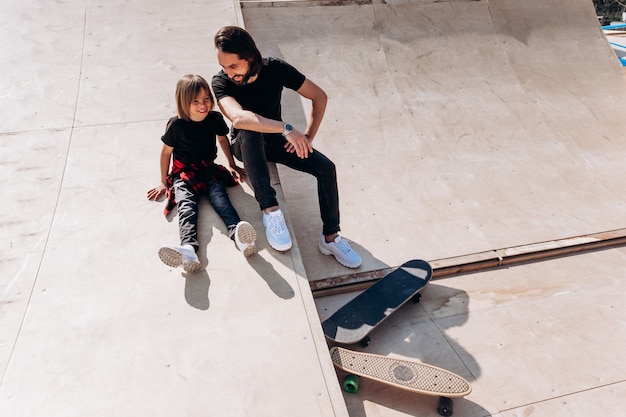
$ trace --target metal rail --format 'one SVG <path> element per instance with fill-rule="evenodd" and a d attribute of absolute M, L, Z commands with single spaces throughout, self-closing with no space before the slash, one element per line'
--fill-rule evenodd
<path fill-rule="evenodd" d="M 626 245 L 626 229 L 618 229 L 616 230 L 513 247 L 493 250 L 460 256 L 429 261 L 433 268 L 433 280 L 485 270 L 491 270 L 506 266 L 517 265 L 530 262 L 534 262 L 598 250 L 607 249 Z M 315 298 L 366 289 L 395 268 L 390 267 L 371 271 L 357 273 L 310 282 L 310 286 Z"/>

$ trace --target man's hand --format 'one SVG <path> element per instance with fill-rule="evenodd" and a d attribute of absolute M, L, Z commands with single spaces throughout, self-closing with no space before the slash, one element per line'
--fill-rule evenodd
<path fill-rule="evenodd" d="M 287 142 L 284 146 L 287 152 L 292 153 L 296 153 L 298 157 L 303 159 L 308 158 L 309 154 L 313 152 L 312 141 L 309 137 L 295 130 L 294 130 L 286 136 Z"/>
<path fill-rule="evenodd" d="M 247 172 L 244 168 L 239 167 L 235 165 L 230 167 L 230 171 L 232 176 L 234 177 L 236 181 L 240 183 L 242 182 L 248 177 Z"/>

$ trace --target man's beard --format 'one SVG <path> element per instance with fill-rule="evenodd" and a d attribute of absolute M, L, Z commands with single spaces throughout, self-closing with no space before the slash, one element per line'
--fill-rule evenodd
<path fill-rule="evenodd" d="M 251 74 L 249 70 L 247 73 L 242 76 L 244 77 L 240 79 L 242 80 L 237 80 L 233 78 L 232 80 L 236 85 L 241 86 L 245 85 L 247 84 L 249 80 L 254 74 Z"/>

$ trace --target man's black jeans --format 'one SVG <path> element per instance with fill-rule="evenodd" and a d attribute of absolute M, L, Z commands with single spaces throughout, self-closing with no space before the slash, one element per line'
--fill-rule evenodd
<path fill-rule="evenodd" d="M 288 153 L 283 146 L 288 142 L 281 134 L 264 134 L 239 129 L 232 147 L 232 152 L 235 157 L 243 162 L 254 191 L 256 199 L 260 206 L 261 210 L 278 205 L 275 190 L 271 187 L 268 162 L 279 163 L 299 171 L 309 173 L 317 178 L 318 197 L 324 235 L 330 235 L 339 231 L 339 203 L 335 164 L 320 152 L 316 150 L 303 160 L 294 153 Z"/>

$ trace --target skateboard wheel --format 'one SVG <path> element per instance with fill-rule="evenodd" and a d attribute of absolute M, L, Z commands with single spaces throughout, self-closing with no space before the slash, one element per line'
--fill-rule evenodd
<path fill-rule="evenodd" d="M 412 302 L 416 304 L 420 302 L 422 297 L 421 293 L 416 294 L 412 299 Z"/>
<path fill-rule="evenodd" d="M 369 336 L 364 337 L 359 343 L 361 347 L 366 347 L 370 345 L 371 340 Z"/>
<path fill-rule="evenodd" d="M 440 415 L 446 417 L 452 416 L 453 412 L 453 406 L 452 399 L 447 397 L 440 397 L 438 403 L 437 410 Z"/>
<path fill-rule="evenodd" d="M 355 393 L 358 391 L 359 383 L 359 377 L 355 375 L 347 375 L 344 380 L 342 386 L 343 390 L 349 393 Z"/>

